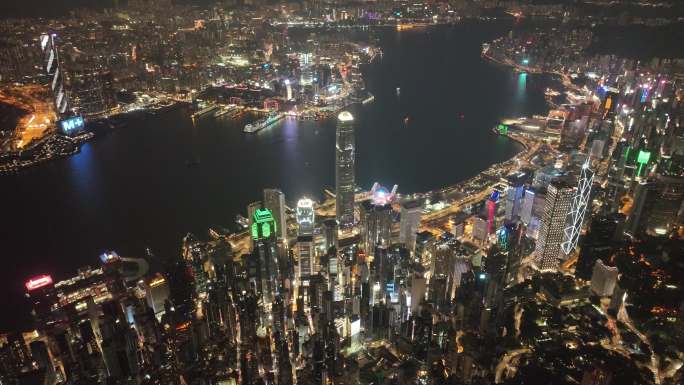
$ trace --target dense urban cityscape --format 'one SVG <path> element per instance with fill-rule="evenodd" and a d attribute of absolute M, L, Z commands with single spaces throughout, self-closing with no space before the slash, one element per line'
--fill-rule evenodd
<path fill-rule="evenodd" d="M 66 9 L 59 15 L 5 15 L 0 18 L 0 179 L 23 175 L 77 154 L 92 142 L 105 142 L 138 119 L 180 111 L 198 127 L 208 121 L 228 122 L 253 139 L 291 122 L 328 123 L 334 131 L 334 145 L 322 149 L 334 161 L 333 186 L 319 186 L 323 196 L 285 196 L 282 186 L 261 186 L 263 193 L 223 226 L 207 225 L 207 234 L 186 233 L 175 255 L 157 255 L 149 248 L 132 257 L 100 245 L 105 251 L 67 278 L 48 270 L 20 278 L 32 321 L 14 330 L 0 330 L 0 385 L 102 384 L 275 385 L 308 384 L 481 384 L 684 385 L 684 50 L 684 6 L 677 1 L 454 0 L 439 2 L 350 2 L 233 0 L 221 2 L 154 0 L 113 0 L 109 3 Z M 436 28 L 505 22 L 507 32 L 480 44 L 479 61 L 513 75 L 522 90 L 535 75 L 554 79 L 542 90 L 548 113 L 497 117 L 498 124 L 479 129 L 520 149 L 511 159 L 492 163 L 476 175 L 430 191 L 404 193 L 401 186 L 362 186 L 357 173 L 368 166 L 358 155 L 358 112 L 389 96 L 370 93 L 365 70 L 386 59 L 377 31 L 429 35 Z M 193 155 L 182 165 L 189 170 L 204 168 L 206 160 Z M 401 128 L 423 136 L 407 112 Z M 454 121 L 469 119 L 470 111 L 453 108 Z M 389 95 L 398 99 L 412 90 L 396 86 Z M 2 318 L 12 318 L 25 309 L 7 307 Z M 57 219 L 64 225 L 85 220 L 75 216 Z M 402 149 L 404 158 L 418 157 L 418 149 Z M 435 164 L 433 172 L 449 173 L 452 166 Z M 4 252 L 8 265 L 23 262 Z"/>

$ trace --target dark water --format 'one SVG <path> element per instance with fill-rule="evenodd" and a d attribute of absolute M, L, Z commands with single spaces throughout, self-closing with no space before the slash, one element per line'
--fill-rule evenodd
<path fill-rule="evenodd" d="M 159 257 L 176 253 L 182 236 L 190 230 L 204 237 L 209 226 L 232 226 L 235 213 L 244 213 L 246 204 L 260 198 L 264 187 L 280 187 L 290 205 L 304 195 L 321 198 L 323 188 L 334 184 L 334 122 L 321 123 L 289 121 L 253 135 L 241 134 L 241 125 L 221 120 L 203 122 L 194 127 L 187 115 L 180 111 L 138 121 L 85 145 L 80 154 L 43 165 L 20 174 L 0 179 L 3 210 L 1 225 L 3 267 L 0 275 L 3 309 L 15 309 L 0 318 L 0 330 L 26 325 L 28 310 L 22 303 L 23 281 L 34 274 L 49 273 L 62 279 L 84 264 L 98 265 L 97 256 L 105 249 L 116 249 L 121 255 L 140 256 L 148 245 Z M 479 55 L 480 43 L 507 32 L 506 24 L 474 24 L 407 32 L 383 31 L 380 35 L 385 54 L 383 60 L 367 69 L 367 87 L 376 97 L 374 103 L 354 108 L 357 124 L 357 184 L 368 189 L 375 180 L 387 185 L 398 184 L 401 193 L 426 191 L 467 179 L 494 163 L 510 158 L 521 148 L 515 143 L 492 134 L 489 129 L 502 117 L 546 112 L 543 96 L 544 81 L 484 62 Z M 185 162 L 196 157 L 201 161 L 198 167 L 187 167 Z M 402 87 L 400 96 L 396 96 L 396 87 Z M 407 115 L 410 123 L 402 123 Z"/>

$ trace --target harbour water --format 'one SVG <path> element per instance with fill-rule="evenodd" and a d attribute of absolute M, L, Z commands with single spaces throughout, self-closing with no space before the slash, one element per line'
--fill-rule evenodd
<path fill-rule="evenodd" d="M 80 265 L 98 265 L 98 254 L 112 248 L 124 256 L 142 256 L 148 246 L 160 259 L 178 252 L 181 238 L 189 230 L 203 237 L 210 226 L 233 227 L 235 214 L 244 213 L 247 203 L 261 199 L 263 187 L 281 187 L 290 206 L 301 197 L 321 198 L 323 189 L 334 184 L 334 121 L 299 121 L 287 119 L 251 135 L 241 132 L 247 120 L 233 121 L 227 118 L 201 119 L 194 126 L 188 112 L 181 109 L 149 117 L 133 118 L 127 125 L 87 143 L 77 155 L 53 161 L 1 179 L 2 220 L 0 226 L 3 242 L 0 282 L 3 309 L 16 309 L 17 318 L 5 317 L 0 331 L 25 326 L 30 312 L 23 300 L 23 281 L 32 275 L 48 273 L 59 279 L 74 273 Z M 492 133 L 491 128 L 503 117 L 546 113 L 543 91 L 547 86 L 544 77 L 520 74 L 487 62 L 480 57 L 481 43 L 506 33 L 511 24 L 501 21 L 404 31 L 384 30 L 377 32 L 384 52 L 383 59 L 365 69 L 368 90 L 376 97 L 372 103 L 355 106 L 358 186 L 367 189 L 376 181 L 384 185 L 399 184 L 399 193 L 421 192 L 453 184 L 473 176 L 490 165 L 511 158 L 520 148 L 517 143 Z"/>

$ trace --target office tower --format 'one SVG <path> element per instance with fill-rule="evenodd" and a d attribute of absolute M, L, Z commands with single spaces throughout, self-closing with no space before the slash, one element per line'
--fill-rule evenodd
<path fill-rule="evenodd" d="M 499 196 L 499 192 L 495 190 L 491 195 L 486 201 L 487 217 L 487 234 L 490 235 L 494 233 L 496 226 L 496 215 L 498 206 Z"/>
<path fill-rule="evenodd" d="M 652 236 L 665 236 L 681 223 L 682 207 L 684 200 L 684 177 L 664 176 L 660 175 L 657 179 L 642 180 L 636 187 L 633 207 L 627 222 L 627 231 L 636 237 L 645 234 Z"/>
<path fill-rule="evenodd" d="M 521 207 L 523 195 L 525 191 L 523 185 L 512 185 L 507 188 L 506 192 L 505 209 L 505 220 L 510 221 L 521 215 Z"/>
<path fill-rule="evenodd" d="M 577 187 L 575 191 L 567 224 L 564 231 L 565 236 L 561 248 L 566 255 L 571 253 L 576 247 L 584 221 L 584 216 L 590 204 L 591 190 L 594 176 L 594 172 L 590 168 L 590 160 L 588 157 L 582 165 Z"/>
<path fill-rule="evenodd" d="M 312 199 L 304 198 L 297 201 L 296 216 L 298 227 L 298 235 L 313 235 L 315 220 L 315 216 L 314 205 Z"/>
<path fill-rule="evenodd" d="M 610 296 L 612 295 L 616 285 L 619 272 L 618 271 L 617 267 L 605 265 L 601 259 L 597 259 L 593 268 L 591 279 L 591 288 L 594 293 L 599 296 Z"/>
<path fill-rule="evenodd" d="M 624 215 L 620 213 L 614 213 L 614 214 L 595 216 L 591 219 L 586 235 L 583 239 L 575 271 L 575 276 L 580 279 L 585 280 L 590 280 L 595 262 L 599 259 L 608 260 L 614 252 L 615 248 L 623 234 L 625 221 Z"/>
<path fill-rule="evenodd" d="M 322 231 L 324 238 L 324 248 L 326 252 L 333 246 L 336 250 L 338 247 L 338 224 L 336 220 L 331 218 L 332 219 L 327 219 L 323 222 L 323 226 Z"/>
<path fill-rule="evenodd" d="M 41 329 L 43 330 L 53 322 L 53 318 L 51 313 L 52 307 L 57 301 L 57 297 L 51 276 L 47 275 L 42 275 L 29 279 L 25 284 L 27 292 L 27 296 L 32 304 L 33 314 L 37 329 Z"/>
<path fill-rule="evenodd" d="M 486 241 L 488 237 L 488 221 L 478 216 L 475 216 L 472 221 L 472 236 L 473 238 L 482 242 Z"/>
<path fill-rule="evenodd" d="M 519 215 L 522 222 L 527 225 L 530 221 L 532 216 L 532 210 L 534 203 L 535 191 L 531 189 L 527 189 L 524 193 L 523 201 L 521 207 L 519 211 Z"/>
<path fill-rule="evenodd" d="M 279 265 L 277 247 L 277 228 L 272 213 L 268 208 L 257 209 L 254 214 L 251 232 L 253 240 L 253 245 L 252 260 L 258 263 L 258 274 L 256 278 L 256 289 L 262 305 L 267 305 L 271 303 L 275 295 L 279 294 L 280 290 L 280 283 Z"/>
<path fill-rule="evenodd" d="M 546 271 L 555 271 L 562 255 L 561 244 L 564 239 L 564 232 L 575 191 L 573 187 L 562 181 L 554 181 L 549 185 L 547 193 L 543 217 L 542 217 L 538 241 L 536 245 L 535 256 L 536 263 L 541 270 Z"/>
<path fill-rule="evenodd" d="M 422 202 L 415 200 L 412 200 L 401 203 L 399 243 L 404 243 L 407 249 L 414 250 L 416 238 L 416 233 L 420 224 L 421 217 L 423 209 Z"/>
<path fill-rule="evenodd" d="M 151 308 L 155 315 L 159 318 L 163 315 L 165 302 L 168 300 L 170 293 L 169 285 L 166 279 L 159 273 L 151 278 L 146 280 L 145 284 L 146 302 L 148 307 Z"/>
<path fill-rule="evenodd" d="M 297 276 L 297 280 L 301 286 L 308 286 L 308 283 L 312 274 L 314 253 L 313 238 L 311 235 L 298 236 L 297 243 L 297 255 L 298 259 Z"/>
<path fill-rule="evenodd" d="M 354 120 L 352 114 L 347 111 L 343 111 L 338 116 L 336 131 L 336 203 L 336 217 L 340 226 L 344 228 L 351 226 L 354 222 L 354 201 L 355 179 L 355 153 Z"/>
<path fill-rule="evenodd" d="M 69 103 L 64 81 L 65 77 L 61 64 L 59 56 L 59 50 L 56 43 L 56 35 L 55 33 L 41 35 L 40 40 L 41 48 L 44 54 L 45 73 L 49 76 L 50 84 L 50 88 L 54 98 L 55 111 L 61 116 L 67 114 Z"/>
<path fill-rule="evenodd" d="M 278 229 L 277 237 L 281 240 L 287 241 L 287 229 L 285 199 L 284 193 L 277 189 L 264 189 L 264 207 L 270 210 L 274 216 L 276 227 Z"/>
<path fill-rule="evenodd" d="M 361 203 L 360 208 L 361 236 L 361 248 L 369 255 L 375 255 L 376 246 L 386 248 L 390 245 L 391 227 L 391 219 L 392 209 L 391 204 L 378 201 L 368 200 Z"/>
<path fill-rule="evenodd" d="M 254 216 L 257 210 L 262 208 L 262 203 L 259 201 L 254 201 L 256 202 L 249 203 L 247 207 L 247 213 L 248 229 L 251 231 L 253 224 L 253 222 Z M 253 247 L 253 243 L 249 243 L 249 249 L 251 253 Z"/>

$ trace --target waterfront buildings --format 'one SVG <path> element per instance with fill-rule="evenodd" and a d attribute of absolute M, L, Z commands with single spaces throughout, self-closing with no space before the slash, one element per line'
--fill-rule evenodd
<path fill-rule="evenodd" d="M 347 111 L 343 111 L 337 116 L 335 162 L 336 200 L 336 217 L 341 227 L 350 227 L 354 222 L 355 166 L 355 144 L 354 121 L 352 114 Z"/>

